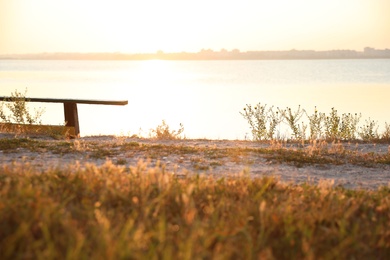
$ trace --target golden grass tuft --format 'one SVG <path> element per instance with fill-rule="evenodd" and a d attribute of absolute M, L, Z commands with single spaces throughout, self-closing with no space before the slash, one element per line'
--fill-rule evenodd
<path fill-rule="evenodd" d="M 16 135 L 14 136 L 22 136 L 26 137 L 33 136 L 48 136 L 57 139 L 63 139 L 73 137 L 75 136 L 75 129 L 76 128 L 62 125 L 55 126 L 57 125 L 46 125 L 38 124 L 40 125 L 24 124 L 4 123 L 0 123 L 0 133 L 11 133 Z"/>

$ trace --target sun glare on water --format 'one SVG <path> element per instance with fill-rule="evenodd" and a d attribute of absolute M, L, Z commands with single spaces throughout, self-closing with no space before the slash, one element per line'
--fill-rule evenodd
<path fill-rule="evenodd" d="M 175 73 L 173 64 L 168 61 L 160 60 L 148 60 L 142 62 L 140 66 L 139 73 L 139 79 L 144 86 L 151 87 L 159 87 L 163 84 L 171 82 L 174 79 Z"/>
<path fill-rule="evenodd" d="M 129 104 L 125 107 L 118 110 L 118 117 L 123 117 L 121 124 L 121 130 L 116 129 L 116 132 L 121 131 L 130 132 L 130 134 L 137 134 L 142 127 L 143 135 L 153 128 L 160 124 L 162 120 L 166 120 L 168 124 L 177 126 L 181 123 L 183 118 L 187 116 L 182 108 L 187 105 L 186 110 L 188 114 L 188 107 L 194 107 L 188 101 L 188 97 L 192 95 L 192 88 L 184 85 L 181 83 L 185 75 L 179 73 L 180 69 L 178 64 L 174 62 L 159 60 L 140 61 L 135 69 L 122 71 L 121 77 L 125 77 L 129 73 L 133 74 L 131 82 L 127 82 L 126 85 L 121 86 L 116 90 L 121 92 L 121 98 L 129 100 Z M 108 113 L 105 117 L 111 117 Z"/>

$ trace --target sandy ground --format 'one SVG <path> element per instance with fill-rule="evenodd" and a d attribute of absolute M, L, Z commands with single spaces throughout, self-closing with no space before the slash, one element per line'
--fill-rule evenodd
<path fill-rule="evenodd" d="M 310 164 L 295 166 L 291 163 L 270 161 L 264 155 L 257 153 L 250 153 L 235 160 L 228 156 L 217 158 L 210 161 L 210 158 L 203 158 L 198 154 L 183 154 L 171 153 L 153 158 L 148 157 L 144 152 L 135 150 L 118 152 L 101 158 L 92 157 L 88 147 L 92 143 L 107 147 L 113 144 L 121 145 L 135 142 L 141 145 L 150 146 L 155 145 L 200 148 L 221 149 L 238 148 L 263 148 L 271 146 L 269 144 L 247 141 L 217 140 L 178 140 L 170 141 L 108 136 L 98 136 L 96 137 L 85 137 L 72 141 L 79 150 L 75 153 L 55 153 L 49 150 L 36 151 L 32 152 L 30 149 L 19 148 L 12 152 L 0 151 L 0 163 L 2 167 L 9 167 L 16 163 L 28 163 L 42 171 L 49 168 L 64 168 L 77 163 L 82 166 L 91 163 L 102 165 L 108 161 L 120 164 L 125 167 L 136 166 L 140 160 L 149 161 L 149 166 L 154 167 L 158 160 L 171 172 L 180 176 L 188 174 L 204 174 L 219 177 L 240 175 L 244 172 L 249 173 L 251 177 L 276 176 L 281 182 L 298 184 L 305 183 L 338 186 L 354 189 L 377 189 L 383 186 L 390 187 L 390 164 L 378 164 L 367 166 L 363 166 L 346 163 L 340 165 L 330 164 Z M 388 144 L 343 144 L 341 148 L 363 154 L 390 154 L 390 148 Z M 0 138 L 13 138 L 12 136 L 5 134 L 0 134 Z M 293 145 L 286 145 L 285 149 L 298 149 Z M 65 142 L 55 140 L 45 139 L 45 142 Z"/>

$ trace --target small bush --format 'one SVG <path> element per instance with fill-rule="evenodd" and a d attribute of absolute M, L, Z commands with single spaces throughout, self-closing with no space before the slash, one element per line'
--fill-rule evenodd
<path fill-rule="evenodd" d="M 360 120 L 361 116 L 361 114 L 357 115 L 359 114 L 356 113 L 353 115 L 349 113 L 347 114 L 342 114 L 341 120 L 340 131 L 340 138 L 344 140 L 352 140 L 356 138 L 357 126 Z"/>
<path fill-rule="evenodd" d="M 381 139 L 385 141 L 390 141 L 390 123 L 389 125 L 386 121 L 385 124 L 385 129 L 381 136 Z"/>
<path fill-rule="evenodd" d="M 182 139 L 181 135 L 184 131 L 184 128 L 182 124 L 180 124 L 180 128 L 177 130 L 171 130 L 169 126 L 169 125 L 166 124 L 165 120 L 162 120 L 162 123 L 155 128 L 157 129 L 151 129 L 149 134 L 151 138 L 154 138 L 162 140 L 171 140 Z"/>
<path fill-rule="evenodd" d="M 41 119 L 42 114 L 44 113 L 44 109 L 35 109 L 34 113 L 30 112 L 27 106 L 28 98 L 26 100 L 27 88 L 24 93 L 19 92 L 15 90 L 8 99 L 3 100 L 0 105 L 0 117 L 1 121 L 5 123 L 26 124 L 42 124 Z"/>
<path fill-rule="evenodd" d="M 244 108 L 244 112 L 239 113 L 247 120 L 250 125 L 253 138 L 256 140 L 265 140 L 274 139 L 276 127 L 282 122 L 283 118 L 282 114 L 277 111 L 273 111 L 273 107 L 266 109 L 267 105 L 263 105 L 259 103 L 254 107 L 248 105 Z"/>
<path fill-rule="evenodd" d="M 305 135 L 306 127 L 302 121 L 302 126 L 298 123 L 300 119 L 301 119 L 305 112 L 299 105 L 298 108 L 294 113 L 291 109 L 292 108 L 287 108 L 284 110 L 279 110 L 282 116 L 292 131 L 293 138 L 296 140 L 303 140 L 305 139 Z"/>
<path fill-rule="evenodd" d="M 357 126 L 360 120 L 361 115 L 355 114 L 353 115 L 349 113 L 347 114 L 343 114 L 339 116 L 336 109 L 333 107 L 329 116 L 324 117 L 325 135 L 327 139 L 338 140 L 352 140 L 356 138 Z"/>
<path fill-rule="evenodd" d="M 310 139 L 312 140 L 321 139 L 322 137 L 323 127 L 323 123 L 325 116 L 325 114 L 323 113 L 319 113 L 316 107 L 315 108 L 314 114 L 309 116 L 306 112 L 306 114 L 309 120 Z"/>
<path fill-rule="evenodd" d="M 329 116 L 326 116 L 324 121 L 325 129 L 325 135 L 327 139 L 338 139 L 339 137 L 339 132 L 340 118 L 338 114 L 336 109 L 332 108 L 330 113 Z"/>
<path fill-rule="evenodd" d="M 377 121 L 376 123 L 374 120 L 369 119 L 365 121 L 367 123 L 361 127 L 360 128 L 359 135 L 363 141 L 370 141 L 379 138 Z"/>

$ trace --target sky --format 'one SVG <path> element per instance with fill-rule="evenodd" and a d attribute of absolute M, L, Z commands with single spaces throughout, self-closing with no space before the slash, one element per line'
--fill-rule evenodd
<path fill-rule="evenodd" d="M 54 52 L 111 52 L 134 53 L 153 53 L 160 50 L 167 52 L 197 52 L 202 49 L 227 50 L 238 49 L 242 51 L 265 50 L 323 50 L 344 49 L 363 50 L 364 46 L 380 49 L 390 48 L 390 0 L 241 0 L 237 1 L 221 0 L 144 0 L 140 1 L 124 0 L 0 0 L 0 54 L 8 54 Z"/>

